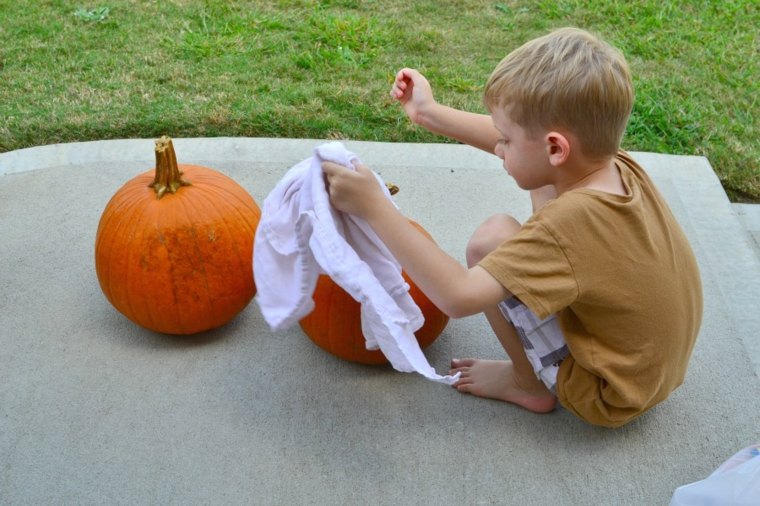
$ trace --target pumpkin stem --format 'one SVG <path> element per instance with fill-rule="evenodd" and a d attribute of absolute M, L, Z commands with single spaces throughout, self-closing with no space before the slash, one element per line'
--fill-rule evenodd
<path fill-rule="evenodd" d="M 187 186 L 191 184 L 190 182 L 185 180 L 181 177 L 183 173 L 179 170 L 175 153 L 171 139 L 166 135 L 155 141 L 156 164 L 154 181 L 148 186 L 155 190 L 158 200 L 167 192 L 174 193 L 182 186 Z"/>
<path fill-rule="evenodd" d="M 389 191 L 390 195 L 394 195 L 398 193 L 400 190 L 398 186 L 392 183 L 386 183 L 386 186 Z"/>

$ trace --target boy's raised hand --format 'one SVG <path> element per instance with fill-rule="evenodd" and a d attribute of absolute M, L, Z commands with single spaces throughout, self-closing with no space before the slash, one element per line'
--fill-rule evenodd
<path fill-rule="evenodd" d="M 391 96 L 400 102 L 411 121 L 416 124 L 421 124 L 423 120 L 422 116 L 435 102 L 430 84 L 424 76 L 415 69 L 403 68 L 396 75 L 391 91 Z"/>

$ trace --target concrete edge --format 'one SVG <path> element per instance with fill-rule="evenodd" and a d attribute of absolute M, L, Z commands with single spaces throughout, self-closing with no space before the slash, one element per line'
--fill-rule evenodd
<path fill-rule="evenodd" d="M 144 161 L 149 164 L 154 162 L 153 148 L 155 139 L 117 139 L 45 145 L 0 153 L 0 176 L 53 167 L 97 162 Z M 214 138 L 173 138 L 174 143 L 180 163 L 193 163 L 199 160 L 231 160 L 252 159 L 276 163 L 289 163 L 310 156 L 312 148 L 329 141 L 317 139 L 261 138 L 239 137 L 218 137 Z M 453 168 L 484 163 L 493 162 L 493 157 L 485 152 L 461 144 L 443 143 L 438 144 L 392 143 L 386 142 L 341 140 L 349 150 L 356 151 L 362 159 L 381 162 L 385 165 L 425 165 L 423 156 L 411 161 L 407 149 L 398 150 L 401 146 L 424 150 L 426 146 L 436 146 L 436 165 Z M 394 146 L 393 150 L 387 150 L 388 146 Z"/>
<path fill-rule="evenodd" d="M 154 162 L 154 139 L 114 139 L 44 145 L 0 153 L 0 176 L 60 166 L 84 164 L 96 162 L 143 161 L 148 165 Z M 289 163 L 311 155 L 312 148 L 329 141 L 322 139 L 258 138 L 252 137 L 216 137 L 212 138 L 173 138 L 180 163 L 191 163 L 201 160 L 230 160 L 253 159 L 276 163 Z M 378 141 L 341 140 L 349 150 L 353 150 L 364 160 L 387 165 L 426 166 L 427 153 L 430 149 L 435 148 L 434 164 L 439 167 L 450 168 L 494 166 L 496 160 L 492 155 L 472 147 L 455 143 L 397 143 Z M 630 151 L 631 156 L 656 161 L 661 158 L 681 158 L 702 159 L 709 163 L 705 157 L 690 155 L 675 155 Z"/>

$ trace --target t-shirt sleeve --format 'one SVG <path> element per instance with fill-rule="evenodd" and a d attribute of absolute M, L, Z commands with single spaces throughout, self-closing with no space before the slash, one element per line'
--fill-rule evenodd
<path fill-rule="evenodd" d="M 564 245 L 560 244 L 549 228 L 536 215 L 528 221 L 515 236 L 505 242 L 478 263 L 508 290 L 517 297 L 540 318 L 545 318 L 570 305 L 578 296 L 578 285 Z"/>

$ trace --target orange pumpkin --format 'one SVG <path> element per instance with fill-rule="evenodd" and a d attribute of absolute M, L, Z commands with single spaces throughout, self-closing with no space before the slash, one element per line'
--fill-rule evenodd
<path fill-rule="evenodd" d="M 314 310 L 300 321 L 301 328 L 315 344 L 332 354 L 345 360 L 372 365 L 389 363 L 381 350 L 367 351 L 361 328 L 360 303 L 356 301 L 328 276 L 323 275 L 319 277 L 313 297 L 315 304 Z M 402 274 L 410 287 L 410 295 L 419 307 L 425 319 L 424 325 L 414 334 L 422 348 L 429 346 L 442 333 L 450 318 L 434 305 L 430 300 L 411 280 L 404 272 Z M 413 225 L 428 237 L 433 238 L 420 225 L 412 221 Z"/>
<path fill-rule="evenodd" d="M 190 165 L 178 165 L 171 140 L 165 136 L 155 142 L 156 167 L 130 180 L 111 198 L 100 219 L 95 244 L 95 267 L 102 291 L 114 307 L 132 321 L 148 329 L 167 334 L 193 334 L 224 325 L 245 308 L 255 294 L 252 269 L 253 239 L 261 214 L 259 207 L 250 195 L 232 179 L 212 169 Z"/>

